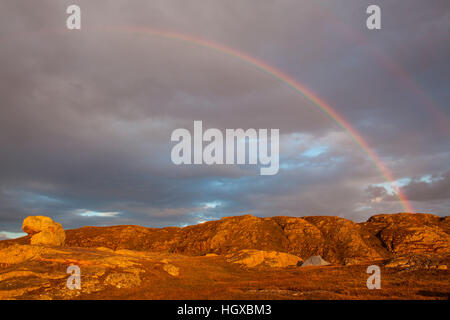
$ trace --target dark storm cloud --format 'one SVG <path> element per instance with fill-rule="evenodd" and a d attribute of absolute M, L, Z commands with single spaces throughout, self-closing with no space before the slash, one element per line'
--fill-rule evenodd
<path fill-rule="evenodd" d="M 377 186 L 371 185 L 367 187 L 365 191 L 366 191 L 369 197 L 369 198 L 374 199 L 386 198 L 389 195 L 387 190 L 383 187 L 381 186 Z"/>
<path fill-rule="evenodd" d="M 79 1 L 82 11 L 82 31 L 65 32 L 65 9 L 72 1 L 0 1 L 0 67 L 0 237 L 8 237 L 7 232 L 19 232 L 22 218 L 32 214 L 48 214 L 68 228 L 85 225 L 138 224 L 150 226 L 183 225 L 230 215 L 250 213 L 257 215 L 335 215 L 361 220 L 377 212 L 402 211 L 402 206 L 385 190 L 385 180 L 364 151 L 338 126 L 298 93 L 277 80 L 249 65 L 222 53 L 179 41 L 119 32 L 106 32 L 103 27 L 144 26 L 186 33 L 227 45 L 262 60 L 287 73 L 310 88 L 327 101 L 354 126 L 376 151 L 398 179 L 413 178 L 404 190 L 414 201 L 416 211 L 429 210 L 439 215 L 448 214 L 449 203 L 444 190 L 449 176 L 427 182 L 413 179 L 449 171 L 450 147 L 447 124 L 449 92 L 448 36 L 449 18 L 446 1 L 379 1 L 383 11 L 383 30 L 370 33 L 365 27 L 365 10 L 369 1 L 302 1 L 282 0 L 274 2 L 247 0 L 237 2 L 192 0 L 131 1 Z M 174 129 L 182 127 L 192 130 L 193 120 L 203 120 L 204 127 L 227 128 L 279 128 L 281 133 L 281 169 L 277 176 L 261 177 L 255 167 L 214 166 L 210 167 L 175 167 L 170 160 L 170 134 Z"/>
<path fill-rule="evenodd" d="M 429 180 L 424 181 L 419 179 L 414 179 L 408 184 L 402 188 L 407 197 L 412 200 L 417 201 L 442 200 L 450 200 L 450 172 L 446 172 L 446 173 L 429 177 Z"/>

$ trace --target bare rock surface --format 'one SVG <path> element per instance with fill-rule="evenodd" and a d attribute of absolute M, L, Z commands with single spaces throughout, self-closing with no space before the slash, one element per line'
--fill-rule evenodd
<path fill-rule="evenodd" d="M 167 271 L 166 263 L 162 261 L 163 255 L 125 250 L 120 250 L 116 252 L 86 248 L 78 248 L 56 247 L 37 245 L 13 245 L 0 250 L 0 299 L 17 298 L 24 295 L 34 299 L 60 299 L 75 298 L 80 295 L 87 294 L 108 290 L 108 288 L 127 289 L 139 287 L 147 278 L 154 276 L 164 278 L 179 272 L 179 268 L 171 264 L 171 268 Z M 66 270 L 71 264 L 79 267 L 81 271 L 81 290 L 70 290 L 66 284 L 66 280 L 70 275 Z"/>
<path fill-rule="evenodd" d="M 414 252 L 449 253 L 450 234 L 448 217 L 442 218 L 429 214 L 402 214 L 373 215 L 367 222 L 357 223 L 343 218 L 326 216 L 302 217 L 282 217 L 260 218 L 249 215 L 230 217 L 182 228 L 170 227 L 159 229 L 136 226 L 88 227 L 66 231 L 66 245 L 81 247 L 102 247 L 113 250 L 124 249 L 142 251 L 177 253 L 194 256 L 210 254 L 227 254 L 248 249 L 289 253 L 306 260 L 309 256 L 319 255 L 332 264 L 354 265 L 369 260 L 389 259 L 403 253 Z M 26 243 L 24 238 L 15 241 Z M 0 242 L 0 248 L 8 244 Z"/>
<path fill-rule="evenodd" d="M 64 245 L 65 239 L 66 237 L 65 232 L 61 224 L 54 222 L 51 218 L 43 216 L 30 216 L 24 219 L 22 228 L 24 232 L 28 233 L 31 237 L 30 243 L 33 245 L 47 245 L 60 246 Z"/>
<path fill-rule="evenodd" d="M 394 215 L 386 214 L 372 216 L 367 223 L 362 224 L 367 228 L 376 234 L 386 248 L 395 255 L 400 255 L 412 253 L 423 253 L 450 254 L 450 230 L 448 221 L 448 217 L 442 218 L 429 214 L 415 214 L 403 213 Z"/>
<path fill-rule="evenodd" d="M 356 256 L 364 258 L 382 257 L 387 254 L 380 242 L 376 237 L 361 230 L 357 224 L 341 218 L 332 219 L 323 216 L 324 224 L 317 221 L 310 222 L 302 218 L 279 217 L 273 218 L 259 218 L 251 216 L 232 217 L 183 228 L 170 228 L 156 229 L 133 226 L 121 226 L 100 228 L 90 227 L 67 231 L 67 244 L 73 246 L 93 247 L 104 246 L 113 249 L 121 248 L 129 249 L 179 253 L 188 255 L 223 254 L 249 249 L 284 252 L 306 258 L 315 254 L 320 254 L 326 257 L 332 262 L 339 263 L 349 256 Z M 337 222 L 342 223 L 341 234 L 331 231 Z M 341 252 L 346 243 L 349 252 Z M 346 228 L 347 238 L 341 236 Z M 375 242 L 375 249 L 370 245 Z"/>
<path fill-rule="evenodd" d="M 169 275 L 174 276 L 179 276 L 179 268 L 171 264 L 167 263 L 165 263 L 163 267 L 163 270 L 167 272 Z"/>
<path fill-rule="evenodd" d="M 302 259 L 296 256 L 290 254 L 274 251 L 250 250 L 242 250 L 235 253 L 229 254 L 226 256 L 229 262 L 236 263 L 249 267 L 254 267 L 258 266 L 263 265 L 271 267 L 281 267 L 296 266 L 303 261 Z"/>
<path fill-rule="evenodd" d="M 126 250 L 176 253 L 193 256 L 212 254 L 222 255 L 247 250 L 273 251 L 286 253 L 297 256 L 304 260 L 312 256 L 319 255 L 332 264 L 353 265 L 366 261 L 389 259 L 401 254 L 414 253 L 450 254 L 450 234 L 448 217 L 443 218 L 429 214 L 386 214 L 373 216 L 367 222 L 357 223 L 338 217 L 323 216 L 303 217 L 282 217 L 259 218 L 250 215 L 230 217 L 182 228 L 170 227 L 159 229 L 136 226 L 88 227 L 66 231 L 65 244 L 70 247 L 104 248 L 104 250 Z M 0 241 L 0 248 L 16 243 L 25 244 L 29 243 L 36 244 L 33 238 L 40 233 L 44 236 L 43 229 L 53 226 L 53 222 L 46 219 L 35 221 L 35 217 L 29 217 L 33 223 L 24 223 L 24 229 L 30 232 L 30 236 L 14 240 Z M 50 240 L 46 244 L 58 245 L 58 241 Z M 59 230 L 57 225 L 53 230 Z"/>
<path fill-rule="evenodd" d="M 423 254 L 404 254 L 388 260 L 385 264 L 386 268 L 397 268 L 403 270 L 426 269 L 439 269 L 446 270 L 448 267 L 448 257 L 443 256 L 439 255 Z"/>

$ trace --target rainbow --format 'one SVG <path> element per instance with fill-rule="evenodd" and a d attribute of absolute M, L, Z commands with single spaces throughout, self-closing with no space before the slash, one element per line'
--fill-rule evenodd
<path fill-rule="evenodd" d="M 363 150 L 374 163 L 386 180 L 390 183 L 403 207 L 406 212 L 415 212 L 402 190 L 397 187 L 393 175 L 376 153 L 346 119 L 340 115 L 326 102 L 305 86 L 285 73 L 252 56 L 221 44 L 189 35 L 176 32 L 162 30 L 145 27 L 118 27 L 116 28 L 106 28 L 105 31 L 122 32 L 145 35 L 151 35 L 185 42 L 220 52 L 242 61 L 252 66 L 273 78 L 285 84 L 300 94 L 304 97 L 347 133 L 352 140 Z"/>

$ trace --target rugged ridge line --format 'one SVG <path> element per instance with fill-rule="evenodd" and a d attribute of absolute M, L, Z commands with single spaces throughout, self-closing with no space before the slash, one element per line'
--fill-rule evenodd
<path fill-rule="evenodd" d="M 280 216 L 261 218 L 249 215 L 228 217 L 182 228 L 170 227 L 160 229 L 137 226 L 85 227 L 66 231 L 65 246 L 90 248 L 105 247 L 114 250 L 124 249 L 142 251 L 176 253 L 192 256 L 198 256 L 208 254 L 227 254 L 247 249 L 275 251 L 289 253 L 305 259 L 318 254 L 331 263 L 349 265 L 369 261 L 385 259 L 404 254 L 434 254 L 450 256 L 450 220 L 448 216 L 443 218 L 430 214 L 420 214 L 400 213 L 398 214 L 383 214 L 372 216 L 367 222 L 357 223 L 344 218 L 327 216 L 294 217 Z M 13 240 L 0 241 L 0 249 L 13 244 L 30 244 L 29 236 Z"/>

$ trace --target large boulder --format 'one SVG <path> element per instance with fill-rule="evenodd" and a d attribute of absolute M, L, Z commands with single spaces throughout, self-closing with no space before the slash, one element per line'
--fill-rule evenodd
<path fill-rule="evenodd" d="M 24 219 L 22 229 L 23 227 L 24 232 L 28 233 L 31 237 L 30 243 L 33 245 L 47 245 L 60 246 L 64 245 L 65 239 L 66 237 L 65 232 L 61 224 L 54 222 L 51 218 L 43 216 L 30 216 Z"/>

